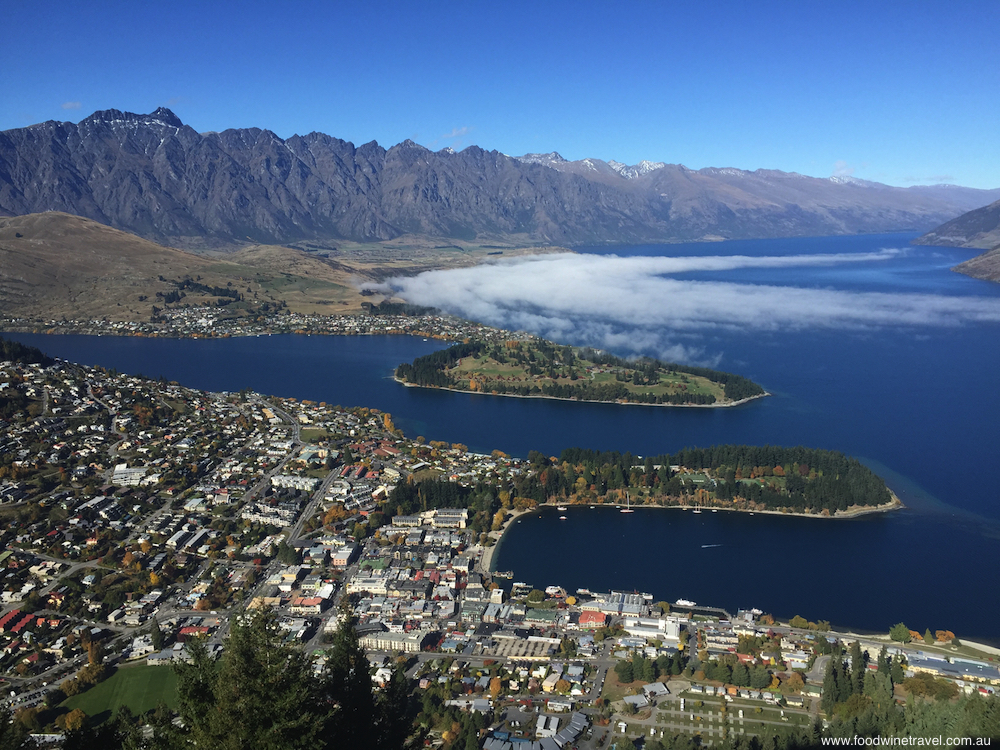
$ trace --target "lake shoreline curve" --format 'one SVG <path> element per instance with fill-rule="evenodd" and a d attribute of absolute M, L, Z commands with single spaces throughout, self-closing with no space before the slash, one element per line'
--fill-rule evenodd
<path fill-rule="evenodd" d="M 846 510 L 827 515 L 817 513 L 786 512 L 779 510 L 754 510 L 726 507 L 687 505 L 646 504 L 634 506 L 633 510 L 655 509 L 660 510 L 706 510 L 732 512 L 746 514 L 756 514 L 829 520 L 849 520 L 869 515 L 887 513 L 907 508 L 890 488 L 891 502 L 875 506 L 852 506 Z M 621 503 L 574 503 L 563 501 L 541 503 L 534 509 L 516 510 L 506 519 L 499 531 L 489 533 L 494 542 L 491 546 L 485 547 L 480 562 L 480 571 L 485 574 L 494 573 L 493 566 L 502 542 L 515 521 L 523 516 L 545 508 L 556 509 L 562 506 L 567 508 L 604 507 L 617 507 Z"/>
<path fill-rule="evenodd" d="M 542 394 L 533 394 L 529 395 L 475 391 L 441 386 L 424 385 L 408 382 L 394 375 L 392 377 L 394 381 L 408 388 L 420 388 L 472 395 L 490 396 L 526 399 L 538 399 L 580 403 L 607 404 L 625 406 L 682 408 L 701 408 L 706 409 L 736 407 L 764 397 L 772 396 L 770 392 L 765 391 L 759 394 L 742 399 L 723 403 L 703 404 L 657 404 L 617 400 L 611 401 L 604 401 L 550 396 Z"/>

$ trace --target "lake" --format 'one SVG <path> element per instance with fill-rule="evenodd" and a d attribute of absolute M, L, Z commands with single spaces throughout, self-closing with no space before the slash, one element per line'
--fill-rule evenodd
<path fill-rule="evenodd" d="M 914 629 L 949 629 L 970 638 L 998 640 L 996 591 L 1000 590 L 1000 499 L 995 476 L 1000 409 L 998 325 L 990 320 L 950 324 L 939 317 L 925 324 L 737 328 L 715 325 L 685 328 L 679 335 L 721 369 L 738 372 L 764 385 L 774 395 L 739 407 L 711 409 L 641 407 L 492 397 L 402 387 L 391 380 L 393 367 L 445 345 L 408 337 L 277 336 L 191 340 L 9 334 L 64 359 L 166 378 L 206 390 L 252 389 L 264 393 L 385 409 L 408 435 L 464 443 L 476 451 L 502 450 L 522 457 L 532 448 L 554 455 L 570 445 L 656 455 L 690 446 L 732 443 L 802 445 L 839 450 L 860 458 L 886 479 L 908 508 L 892 514 L 845 521 L 650 510 L 624 515 L 608 509 L 569 509 L 566 522 L 546 512 L 526 518 L 506 535 L 496 565 L 537 586 L 640 589 L 669 600 L 684 598 L 722 607 L 756 606 L 781 616 L 800 615 L 880 631 L 901 620 Z M 811 290 L 886 293 L 906 300 L 908 316 L 931 295 L 947 296 L 950 306 L 1000 303 L 1000 286 L 947 271 L 974 251 L 907 246 L 912 234 L 614 248 L 617 256 L 654 257 L 875 253 L 888 246 L 906 250 L 884 261 L 675 273 L 671 277 L 695 284 L 720 281 Z M 566 343 L 594 343 L 583 328 L 568 331 Z M 598 247 L 587 251 L 595 258 L 612 252 Z"/>

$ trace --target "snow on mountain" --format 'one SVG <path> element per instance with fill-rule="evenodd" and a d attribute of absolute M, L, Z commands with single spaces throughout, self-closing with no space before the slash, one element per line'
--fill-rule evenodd
<path fill-rule="evenodd" d="M 634 179 L 667 166 L 662 162 L 653 162 L 646 160 L 642 160 L 638 164 L 630 166 L 613 160 L 607 162 L 610 167 L 619 174 L 627 179 Z"/>
<path fill-rule="evenodd" d="M 539 164 L 546 166 L 552 166 L 568 162 L 558 152 L 551 152 L 546 154 L 530 153 L 516 158 L 519 162 Z"/>

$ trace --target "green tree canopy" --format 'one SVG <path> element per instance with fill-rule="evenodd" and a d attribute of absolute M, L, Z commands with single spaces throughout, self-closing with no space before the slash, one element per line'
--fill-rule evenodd
<path fill-rule="evenodd" d="M 263 750 L 286 750 L 322 747 L 322 729 L 332 710 L 312 676 L 311 664 L 304 653 L 284 644 L 274 612 L 261 610 L 235 618 L 221 658 L 210 655 L 205 645 L 197 641 L 188 643 L 191 664 L 177 664 L 180 726 L 170 729 L 169 747 L 193 746 L 233 750 L 254 747 Z"/>
<path fill-rule="evenodd" d="M 889 635 L 892 640 L 903 643 L 907 643 L 911 641 L 911 637 L 909 629 L 904 623 L 900 622 L 892 626 L 889 631 Z"/>

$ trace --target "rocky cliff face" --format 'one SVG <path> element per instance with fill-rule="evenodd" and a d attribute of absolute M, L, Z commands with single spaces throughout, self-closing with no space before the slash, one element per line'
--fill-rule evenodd
<path fill-rule="evenodd" d="M 779 172 L 726 169 L 693 170 L 649 161 L 632 166 L 593 159 L 570 162 L 553 153 L 515 158 L 473 146 L 457 153 L 447 149 L 435 153 L 408 140 L 387 150 L 373 142 L 358 146 L 318 132 L 283 140 L 270 131 L 254 128 L 199 134 L 162 107 L 147 116 L 106 109 L 76 124 L 53 121 L 0 133 L 0 214 L 17 215 L 54 210 L 87 217 L 158 241 L 179 246 L 234 245 L 245 242 L 284 243 L 306 239 L 386 240 L 408 234 L 463 240 L 565 245 L 831 234 L 924 229 L 1000 197 L 1000 191 L 892 187 L 858 181 L 826 180 Z"/>

